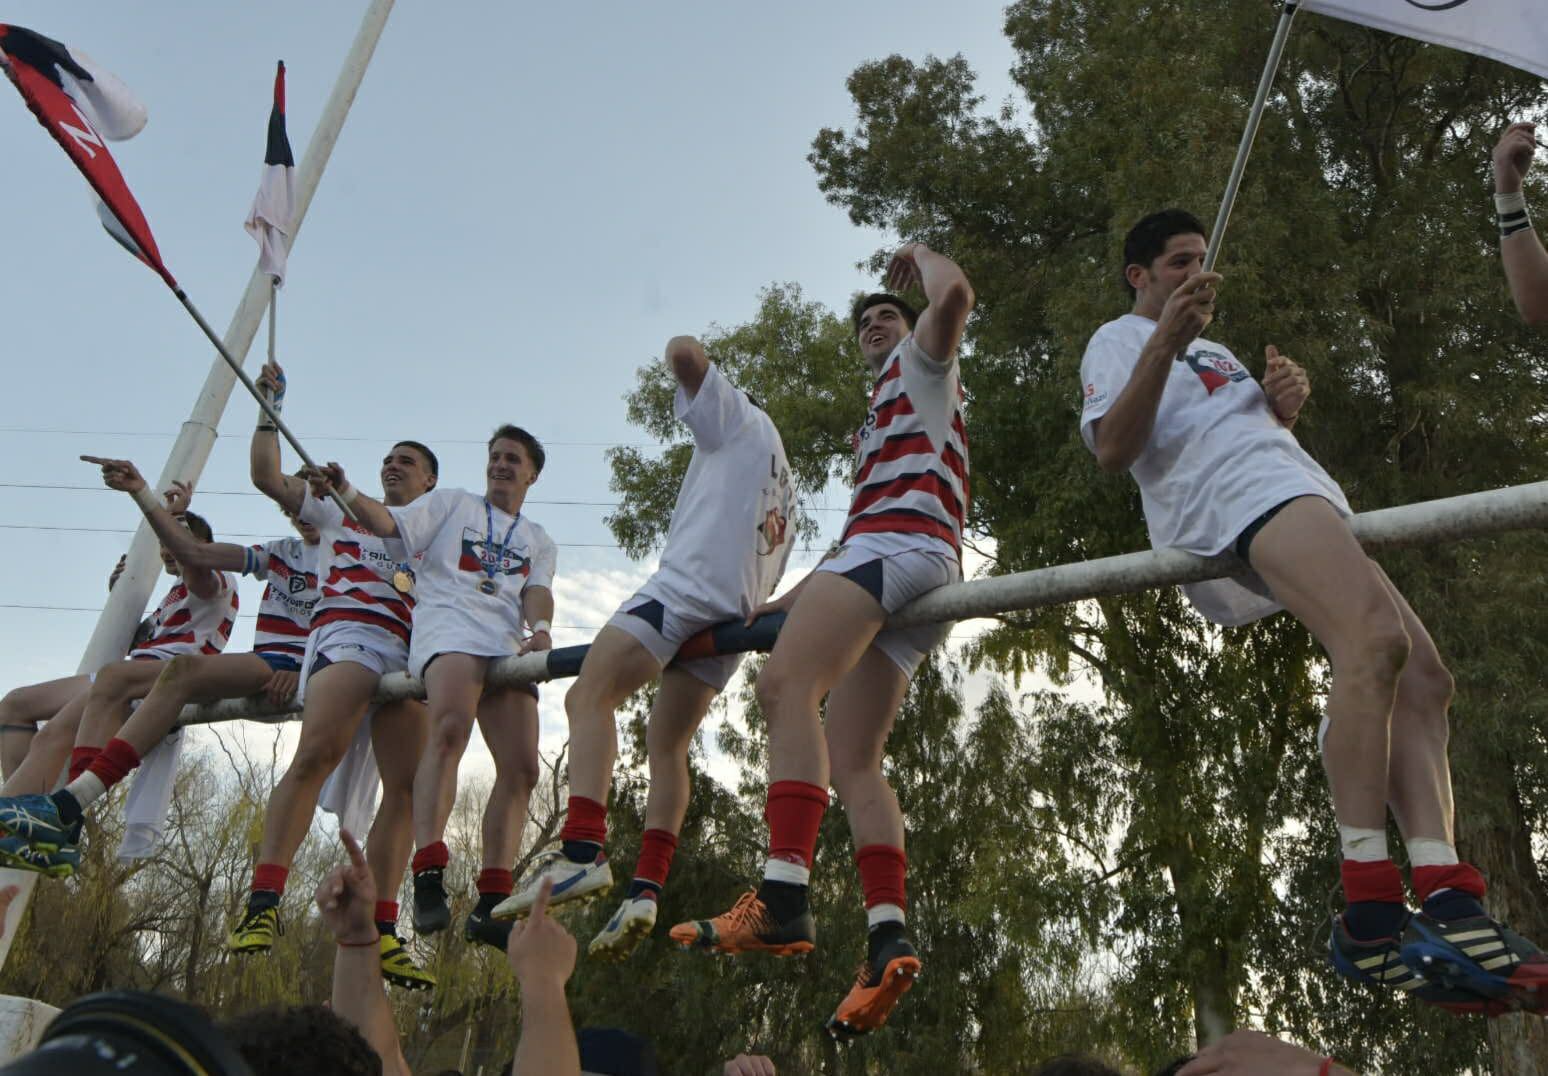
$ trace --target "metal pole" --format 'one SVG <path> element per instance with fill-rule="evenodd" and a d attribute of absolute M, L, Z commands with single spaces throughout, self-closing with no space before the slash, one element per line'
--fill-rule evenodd
<path fill-rule="evenodd" d="M 372 0 L 298 169 L 296 209 L 290 232 L 293 244 L 393 5 L 393 0 Z M 124 573 L 111 591 L 77 670 L 88 674 L 124 656 L 160 573 L 157 540 L 147 524 L 141 523 L 131 543 Z M 217 426 L 238 373 L 222 357 L 215 360 L 164 466 L 156 488 L 166 489 L 174 479 L 193 482 L 199 476 L 217 437 Z M 245 358 L 263 314 L 270 277 L 255 268 L 223 339 L 224 352 Z M 11 881 L 24 887 L 9 909 L 0 943 L 0 967 L 4 962 L 38 875 L 0 868 L 0 885 Z"/>
<path fill-rule="evenodd" d="M 1245 566 L 1233 555 L 1205 558 L 1173 549 L 1156 549 L 941 586 L 890 616 L 888 628 L 976 618 L 1241 574 Z M 1372 511 L 1352 518 L 1352 531 L 1367 551 L 1440 543 L 1521 529 L 1548 528 L 1548 481 Z M 583 645 L 503 658 L 491 664 L 487 679 L 495 687 L 540 682 L 577 675 L 587 647 Z M 679 652 L 702 656 L 770 649 L 785 615 L 781 613 L 760 618 L 750 629 L 734 622 L 709 629 L 687 640 Z M 255 697 L 185 708 L 182 724 L 203 724 L 239 719 L 279 722 L 298 711 L 292 707 L 273 707 Z M 378 703 L 424 697 L 423 685 L 403 672 L 382 677 L 375 698 Z"/>
<path fill-rule="evenodd" d="M 1213 270 L 1240 184 L 1290 30 L 1291 25 L 1299 4 L 1291 0 L 1284 3 L 1256 94 L 1209 241 L 1203 267 L 1206 272 Z"/>

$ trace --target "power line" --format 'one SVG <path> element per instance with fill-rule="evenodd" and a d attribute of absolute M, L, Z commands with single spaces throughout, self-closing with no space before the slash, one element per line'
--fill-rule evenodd
<path fill-rule="evenodd" d="M 136 437 L 171 440 L 178 435 L 174 432 L 78 430 L 68 429 L 19 427 L 0 427 L 0 434 L 81 436 L 86 437 Z M 559 447 L 642 448 L 668 448 L 668 443 L 649 442 L 551 441 L 539 438 L 545 446 Z M 309 433 L 303 438 L 307 441 L 332 442 L 362 442 L 385 443 L 386 438 L 376 437 Z M 425 443 L 487 446 L 487 439 L 443 438 L 429 438 Z"/>
<path fill-rule="evenodd" d="M 135 530 L 131 528 L 69 526 L 32 524 L 0 523 L 0 529 L 13 530 L 73 533 L 134 534 Z M 594 543 L 556 542 L 559 548 L 586 548 L 622 550 L 622 546 L 616 543 Z M 220 532 L 217 538 L 238 538 L 271 539 L 275 536 L 273 532 L 252 533 L 248 532 Z M 793 553 L 826 552 L 826 548 L 806 546 L 792 548 Z"/>
<path fill-rule="evenodd" d="M 31 611 L 102 613 L 102 607 L 83 607 L 41 604 L 13 603 L 0 603 L 0 609 L 7 609 Z M 556 630 L 601 631 L 599 626 L 555 624 L 551 626 Z M 238 613 L 235 619 L 256 619 L 258 614 Z"/>
<path fill-rule="evenodd" d="M 119 492 L 102 485 L 54 483 L 0 482 L 0 488 L 97 492 Z M 569 506 L 619 508 L 622 502 L 589 500 L 528 498 L 525 503 L 550 506 Z M 256 490 L 196 490 L 196 497 L 215 496 L 262 497 L 267 496 Z M 828 506 L 816 506 L 800 504 L 802 511 L 843 512 L 848 508 Z"/>

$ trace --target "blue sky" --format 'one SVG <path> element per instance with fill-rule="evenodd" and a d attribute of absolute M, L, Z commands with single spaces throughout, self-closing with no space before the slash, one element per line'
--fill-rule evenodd
<path fill-rule="evenodd" d="M 368 479 L 385 445 L 402 436 L 426 441 L 441 454 L 444 483 L 480 487 L 486 433 L 504 420 L 526 425 L 549 445 L 549 465 L 528 507 L 560 545 L 557 643 L 581 642 L 649 571 L 611 547 L 605 445 L 645 440 L 626 422 L 622 397 L 669 337 L 751 317 L 760 287 L 790 280 L 834 307 L 873 281 L 855 265 L 894 238 L 857 227 L 821 197 L 807 155 L 817 130 L 854 121 L 844 80 L 859 63 L 888 55 L 966 55 L 992 107 L 1012 93 L 1001 6 L 707 3 L 627 5 L 398 4 L 294 248 L 280 304 L 279 353 L 291 377 L 285 416 L 313 453 Z M 9 211 L 1 239 L 8 391 L 0 399 L 0 448 L 10 465 L 0 492 L 0 688 L 73 673 L 103 598 L 104 578 L 139 519 L 129 498 L 103 491 L 78 453 L 128 456 L 156 475 L 214 355 L 161 282 L 108 241 L 93 217 L 84 183 L 10 89 L 2 89 L 0 120 Z M 12 2 L 3 18 L 78 47 L 121 77 L 149 106 L 147 129 L 113 151 L 151 224 L 167 264 L 212 323 L 223 329 L 257 257 L 241 223 L 258 182 L 274 60 L 288 64 L 290 137 L 299 160 L 367 4 L 278 2 L 255 5 Z M 283 521 L 246 483 L 246 449 L 256 407 L 237 389 L 195 503 L 221 537 L 243 542 L 283 533 Z M 259 588 L 246 582 L 234 649 L 249 644 Z M 545 741 L 559 730 L 559 691 L 545 699 Z M 247 367 L 256 372 L 263 332 Z M 842 513 L 822 513 L 831 531 Z"/>

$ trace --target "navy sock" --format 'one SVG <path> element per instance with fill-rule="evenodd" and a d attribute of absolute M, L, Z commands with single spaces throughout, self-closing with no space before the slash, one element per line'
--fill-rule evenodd
<path fill-rule="evenodd" d="M 1368 941 L 1396 936 L 1408 913 L 1405 904 L 1398 902 L 1374 901 L 1355 901 L 1348 904 L 1344 913 L 1345 924 L 1351 936 L 1358 940 Z"/>
<path fill-rule="evenodd" d="M 83 809 L 73 794 L 66 789 L 59 789 L 51 794 L 50 797 L 56 808 L 63 823 L 69 826 L 83 817 Z"/>
<path fill-rule="evenodd" d="M 246 907 L 251 912 L 273 907 L 277 907 L 280 902 L 280 896 L 277 892 L 269 890 L 251 890 Z"/>
<path fill-rule="evenodd" d="M 764 903 L 776 921 L 787 922 L 803 913 L 807 906 L 807 886 L 764 878 L 757 893 L 758 899 Z"/>
<path fill-rule="evenodd" d="M 488 917 L 495 907 L 507 898 L 510 894 L 492 893 L 480 893 L 473 913 Z"/>
<path fill-rule="evenodd" d="M 661 889 L 661 886 L 654 882 L 636 877 L 631 882 L 627 895 L 628 899 L 632 900 L 643 896 L 653 900 L 658 900 Z"/>
<path fill-rule="evenodd" d="M 1458 889 L 1447 889 L 1431 895 L 1423 904 L 1422 911 L 1428 917 L 1444 922 L 1476 917 L 1486 915 L 1485 911 L 1479 900 L 1470 894 Z"/>
<path fill-rule="evenodd" d="M 379 934 L 383 936 L 396 936 L 396 923 L 387 921 L 377 921 L 375 924 Z"/>
<path fill-rule="evenodd" d="M 578 840 L 565 840 L 562 844 L 562 852 L 569 861 L 579 864 L 589 864 L 595 862 L 602 849 L 602 845 L 597 842 Z"/>

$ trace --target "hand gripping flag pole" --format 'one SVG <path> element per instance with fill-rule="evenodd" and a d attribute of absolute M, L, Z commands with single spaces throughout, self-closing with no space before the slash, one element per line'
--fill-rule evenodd
<path fill-rule="evenodd" d="M 109 233 L 164 281 L 254 399 L 308 467 L 316 469 L 315 462 L 182 289 L 163 262 L 146 219 L 107 149 L 104 138 L 126 139 L 144 126 L 144 111 L 120 82 L 59 42 L 22 28 L 0 23 L 0 63 L 31 111 L 76 165 L 100 200 L 99 212 Z M 349 519 L 356 517 L 335 490 L 332 497 Z"/>

